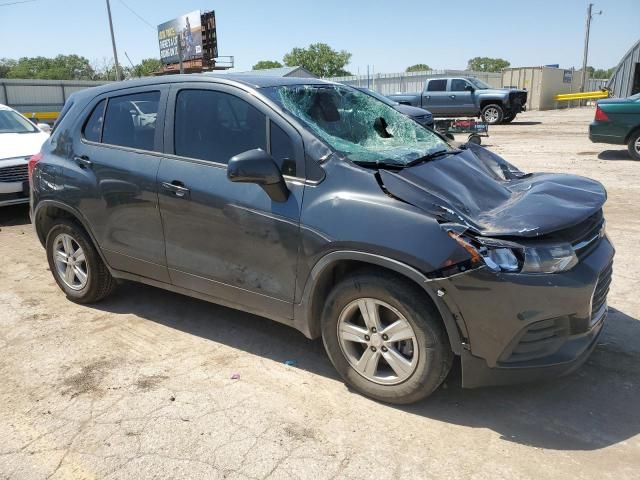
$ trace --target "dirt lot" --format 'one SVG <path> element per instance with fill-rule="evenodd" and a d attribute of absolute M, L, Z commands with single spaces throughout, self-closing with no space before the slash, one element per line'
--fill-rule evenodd
<path fill-rule="evenodd" d="M 26 207 L 0 209 L 0 450 L 0 477 L 33 480 L 41 478 L 314 478 L 405 478 L 490 479 L 513 478 L 638 478 L 640 467 L 640 264 L 636 250 L 640 237 L 640 163 L 628 160 L 623 149 L 591 144 L 586 134 L 592 109 L 522 114 L 512 125 L 495 127 L 486 143 L 524 170 L 561 171 L 587 175 L 603 182 L 610 193 L 606 209 L 609 233 L 617 249 L 616 267 L 610 301 L 611 311 L 606 332 L 588 363 L 572 376 L 542 384 L 462 391 L 455 368 L 446 385 L 427 401 L 403 409 L 376 403 L 349 391 L 336 376 L 319 343 L 268 320 L 144 286 L 124 283 L 112 298 L 96 306 L 78 306 L 66 300 L 51 277 L 43 251 L 29 224 Z M 285 365 L 286 360 L 297 360 L 297 367 Z"/>

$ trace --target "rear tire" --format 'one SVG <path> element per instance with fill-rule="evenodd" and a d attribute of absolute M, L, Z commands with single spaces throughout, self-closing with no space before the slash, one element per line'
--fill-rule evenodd
<path fill-rule="evenodd" d="M 116 283 L 91 241 L 83 229 L 73 222 L 65 220 L 61 220 L 50 229 L 46 239 L 46 249 L 49 266 L 56 282 L 70 300 L 81 304 L 98 302 L 108 296 L 113 290 Z"/>
<path fill-rule="evenodd" d="M 348 385 L 364 395 L 383 402 L 398 404 L 412 403 L 427 397 L 443 382 L 451 368 L 453 356 L 445 329 L 438 313 L 425 292 L 410 282 L 392 274 L 376 271 L 361 271 L 346 278 L 334 287 L 327 299 L 322 315 L 322 335 L 325 348 L 332 363 Z M 372 323 L 379 326 L 371 329 Z"/>
<path fill-rule="evenodd" d="M 636 131 L 632 133 L 629 139 L 628 146 L 628 152 L 632 159 L 636 160 L 640 160 L 640 130 L 636 130 Z"/>
<path fill-rule="evenodd" d="M 483 121 L 491 125 L 499 124 L 503 121 L 504 115 L 504 111 L 501 105 L 497 104 L 490 104 L 485 106 L 482 110 L 482 117 Z"/>

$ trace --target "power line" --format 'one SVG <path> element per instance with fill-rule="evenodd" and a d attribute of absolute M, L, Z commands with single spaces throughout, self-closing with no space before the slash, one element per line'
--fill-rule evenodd
<path fill-rule="evenodd" d="M 0 4 L 0 7 L 8 6 L 13 5 L 27 3 L 29 3 L 37 1 L 38 0 L 19 0 L 21 1 L 17 1 L 6 3 L 4 3 Z"/>
<path fill-rule="evenodd" d="M 130 7 L 122 0 L 119 0 L 119 2 L 133 14 L 140 20 L 151 28 L 155 31 L 157 27 L 153 25 L 146 20 L 140 15 Z M 34 0 L 28 0 L 31 1 L 36 1 Z"/>

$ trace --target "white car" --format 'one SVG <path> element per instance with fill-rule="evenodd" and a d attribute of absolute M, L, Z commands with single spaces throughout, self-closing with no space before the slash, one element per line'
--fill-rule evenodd
<path fill-rule="evenodd" d="M 29 202 L 28 163 L 29 158 L 39 152 L 42 145 L 49 135 L 41 126 L 37 126 L 16 111 L 0 103 L 0 206 Z"/>

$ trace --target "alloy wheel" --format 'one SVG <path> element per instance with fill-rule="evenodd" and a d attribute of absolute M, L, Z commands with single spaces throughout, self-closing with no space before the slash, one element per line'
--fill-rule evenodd
<path fill-rule="evenodd" d="M 57 273 L 60 279 L 70 288 L 74 290 L 80 290 L 86 286 L 88 279 L 88 268 L 84 251 L 75 239 L 71 236 L 65 233 L 61 233 L 54 240 L 54 247 L 53 257 Z"/>
<path fill-rule="evenodd" d="M 640 156 L 640 136 L 638 136 L 635 141 L 634 146 L 634 148 L 637 154 Z"/>
<path fill-rule="evenodd" d="M 499 113 L 497 109 L 493 107 L 490 107 L 485 110 L 484 115 L 485 122 L 490 123 L 496 123 L 499 117 Z"/>
<path fill-rule="evenodd" d="M 395 385 L 408 379 L 415 372 L 418 362 L 419 348 L 414 329 L 406 318 L 396 309 L 387 303 L 373 298 L 361 298 L 350 302 L 342 311 L 337 322 L 338 338 L 341 349 L 348 362 L 361 376 L 374 383 L 385 385 Z"/>

